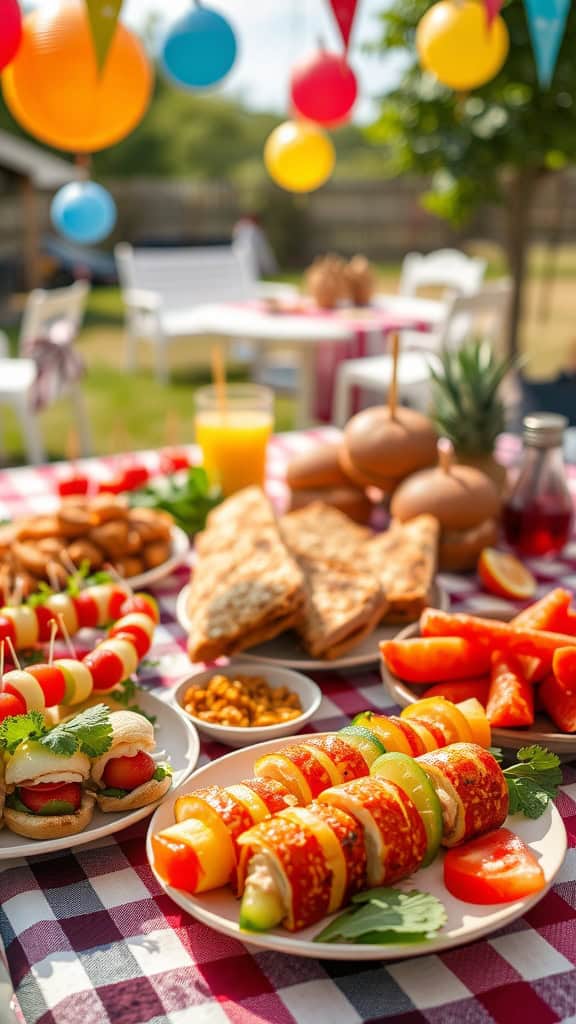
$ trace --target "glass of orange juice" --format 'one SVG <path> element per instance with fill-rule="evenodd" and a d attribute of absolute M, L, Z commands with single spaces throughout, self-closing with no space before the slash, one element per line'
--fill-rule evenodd
<path fill-rule="evenodd" d="M 202 452 L 203 464 L 212 483 L 219 486 L 226 497 L 249 485 L 264 486 L 267 446 L 272 431 L 274 415 L 274 395 L 271 389 L 253 384 L 227 384 L 224 394 L 214 386 L 200 388 L 195 393 L 195 427 L 196 441 Z"/>

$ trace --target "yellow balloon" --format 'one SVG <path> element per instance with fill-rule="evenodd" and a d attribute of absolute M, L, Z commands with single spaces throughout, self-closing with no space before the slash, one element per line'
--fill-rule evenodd
<path fill-rule="evenodd" d="M 144 49 L 137 37 L 119 22 L 104 69 L 98 72 L 86 8 L 83 2 L 67 2 L 42 4 L 24 18 L 22 43 L 15 58 L 2 75 L 4 97 L 11 114 L 28 132 L 46 144 L 71 152 L 94 152 L 113 145 L 130 133 L 144 116 L 152 93 L 153 73 Z"/>
<path fill-rule="evenodd" d="M 276 184 L 288 191 L 302 193 L 314 191 L 323 185 L 328 179 L 333 171 L 335 160 L 335 152 L 331 140 L 321 128 L 311 122 L 299 121 L 286 121 L 273 130 L 266 142 L 264 152 L 264 162 L 269 174 Z"/>
<path fill-rule="evenodd" d="M 488 27 L 485 7 L 476 0 L 441 0 L 429 9 L 418 24 L 416 42 L 421 65 L 436 76 L 443 84 L 459 91 L 465 91 L 479 87 L 494 77 L 504 64 L 509 48 L 509 37 L 505 21 L 498 15 Z"/>

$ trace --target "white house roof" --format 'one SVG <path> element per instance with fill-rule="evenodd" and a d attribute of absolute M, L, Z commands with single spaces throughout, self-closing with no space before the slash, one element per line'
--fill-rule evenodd
<path fill-rule="evenodd" d="M 85 171 L 81 168 L 24 139 L 17 137 L 5 132 L 0 132 L 0 169 L 5 169 L 28 177 L 38 189 L 53 190 L 71 181 L 85 178 Z"/>

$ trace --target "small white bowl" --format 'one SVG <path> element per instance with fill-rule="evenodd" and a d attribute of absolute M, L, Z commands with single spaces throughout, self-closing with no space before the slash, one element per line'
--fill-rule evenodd
<path fill-rule="evenodd" d="M 295 734 L 310 720 L 317 710 L 321 701 L 321 690 L 309 677 L 288 669 L 263 666 L 259 663 L 243 662 L 223 667 L 217 666 L 187 677 L 180 682 L 172 692 L 171 698 L 185 715 L 188 715 L 198 730 L 205 736 L 234 748 L 238 748 L 273 739 Z M 259 676 L 265 679 L 271 688 L 284 686 L 298 695 L 303 710 L 299 717 L 270 726 L 238 727 L 226 726 L 207 722 L 187 712 L 183 705 L 185 693 L 190 687 L 205 686 L 214 675 L 222 675 L 231 680 L 239 675 Z"/>

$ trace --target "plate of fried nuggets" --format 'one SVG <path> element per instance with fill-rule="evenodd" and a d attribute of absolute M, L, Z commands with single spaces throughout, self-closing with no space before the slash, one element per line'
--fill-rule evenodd
<path fill-rule="evenodd" d="M 432 516 L 420 516 L 405 525 L 396 523 L 383 535 L 357 525 L 337 510 L 318 502 L 278 519 L 261 489 L 249 488 L 223 503 L 210 515 L 206 529 L 197 541 L 197 561 L 190 586 L 182 591 L 178 604 L 178 618 L 189 634 L 188 650 L 192 661 L 208 661 L 220 656 L 245 655 L 265 663 L 311 669 L 369 666 L 378 662 L 378 642 L 395 634 L 394 624 L 414 620 L 428 604 L 447 607 L 448 599 L 435 582 L 438 523 Z"/>
<path fill-rule="evenodd" d="M 0 526 L 0 588 L 4 594 L 18 593 L 19 599 L 27 597 L 45 583 L 57 590 L 65 587 L 71 574 L 84 564 L 90 572 L 96 572 L 110 565 L 135 588 L 148 586 L 168 575 L 184 560 L 189 550 L 189 538 L 174 524 L 172 516 L 161 510 L 131 507 L 122 496 L 103 494 L 92 497 L 65 498 L 52 512 L 34 515 Z"/>

